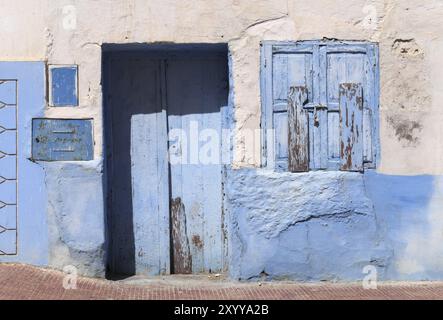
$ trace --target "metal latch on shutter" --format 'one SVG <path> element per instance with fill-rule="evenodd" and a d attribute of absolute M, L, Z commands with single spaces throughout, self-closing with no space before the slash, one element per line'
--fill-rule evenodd
<path fill-rule="evenodd" d="M 318 114 L 317 110 L 326 110 L 328 109 L 327 106 L 325 106 L 320 104 L 315 106 L 314 107 L 314 124 L 317 128 L 318 127 L 320 123 L 319 124 Z"/>

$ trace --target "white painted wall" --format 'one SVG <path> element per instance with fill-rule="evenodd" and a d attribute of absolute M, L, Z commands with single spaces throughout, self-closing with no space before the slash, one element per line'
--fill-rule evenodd
<path fill-rule="evenodd" d="M 50 63 L 79 64 L 80 90 L 80 106 L 76 108 L 47 108 L 47 117 L 93 117 L 95 121 L 96 158 L 102 154 L 101 55 L 101 43 L 164 42 L 201 43 L 228 42 L 232 54 L 236 127 L 235 166 L 258 166 L 260 160 L 259 149 L 243 143 L 241 137 L 244 130 L 258 128 L 260 116 L 259 67 L 259 44 L 261 40 L 300 40 L 328 38 L 380 41 L 381 67 L 381 138 L 382 152 L 380 172 L 392 174 L 443 174 L 443 109 L 440 102 L 443 97 L 443 0 L 412 1 L 376 0 L 335 1 L 321 0 L 165 0 L 161 1 L 147 0 L 39 0 L 0 1 L 0 60 L 46 60 Z"/>

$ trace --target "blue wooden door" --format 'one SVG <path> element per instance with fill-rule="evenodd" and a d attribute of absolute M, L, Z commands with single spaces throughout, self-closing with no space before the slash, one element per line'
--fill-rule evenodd
<path fill-rule="evenodd" d="M 169 59 L 166 76 L 168 108 L 168 126 L 170 142 L 171 220 L 172 249 L 174 273 L 182 273 L 221 272 L 223 263 L 222 206 L 222 193 L 221 138 L 221 107 L 225 105 L 227 100 L 227 77 L 226 62 L 223 58 Z"/>
<path fill-rule="evenodd" d="M 221 107 L 226 105 L 228 95 L 226 58 L 206 58 L 192 56 L 184 58 L 148 56 L 142 54 L 118 53 L 105 60 L 105 68 L 108 73 L 107 90 L 107 144 L 108 156 L 107 167 L 109 235 L 110 249 L 109 259 L 110 268 L 114 273 L 131 274 L 153 274 L 215 272 L 223 271 L 224 241 L 222 230 L 222 169 L 220 156 L 221 132 Z"/>

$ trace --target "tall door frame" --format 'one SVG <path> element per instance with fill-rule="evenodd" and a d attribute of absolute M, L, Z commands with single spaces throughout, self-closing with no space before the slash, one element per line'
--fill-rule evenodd
<path fill-rule="evenodd" d="M 135 274 L 146 274 L 150 275 L 169 274 L 173 272 L 174 258 L 172 254 L 172 231 L 171 208 L 174 204 L 171 198 L 171 178 L 169 161 L 166 161 L 168 173 L 162 176 L 163 182 L 165 178 L 169 181 L 163 184 L 168 190 L 163 190 L 160 202 L 164 203 L 162 211 L 166 210 L 167 214 L 153 222 L 152 217 L 147 217 L 146 212 L 142 211 L 134 214 L 135 260 Z M 159 109 L 155 117 L 151 117 L 150 121 L 151 125 L 143 124 L 144 130 L 149 130 L 156 127 L 166 128 L 166 130 L 157 130 L 157 139 L 165 141 L 166 155 L 170 146 L 168 133 L 169 121 L 168 94 L 166 90 L 167 86 L 167 62 L 172 57 L 177 56 L 177 53 L 169 54 L 167 50 L 160 53 L 156 52 L 131 52 L 130 54 L 123 52 L 112 52 L 110 56 L 115 57 L 140 58 L 159 61 L 159 70 L 160 94 Z M 220 261 L 219 268 L 214 269 L 208 268 L 204 271 L 220 272 L 225 270 L 226 266 L 226 233 L 222 230 L 220 230 L 222 246 L 220 254 Z M 146 235 L 154 232 L 159 235 L 160 250 L 151 250 L 154 242 L 147 239 L 140 241 Z M 222 195 L 223 191 L 221 188 L 220 194 L 219 212 L 220 228 L 224 227 L 223 200 Z M 224 114 L 227 108 L 225 105 L 220 105 L 218 110 L 220 122 L 220 129 L 225 126 Z M 107 56 L 104 60 L 104 76 L 111 80 L 110 71 L 111 66 Z M 140 187 L 139 194 L 149 194 L 151 183 Z M 112 140 L 107 132 L 106 143 L 107 153 L 112 147 Z M 222 189 L 223 170 L 223 165 L 220 163 L 220 184 Z M 112 124 L 108 115 L 105 114 L 106 125 Z M 107 235 L 108 241 L 112 236 L 108 224 Z M 226 94 L 226 102 L 229 98 L 229 90 L 227 87 Z M 130 152 L 137 152 L 138 148 L 132 148 Z M 105 97 L 106 104 L 110 104 L 109 99 Z M 223 148 L 220 141 L 220 155 Z M 137 176 L 137 173 L 132 173 L 133 178 Z M 133 134 L 134 139 L 139 135 Z M 226 77 L 228 77 L 228 70 L 226 70 Z M 111 209 L 108 201 L 108 210 Z M 166 172 L 164 166 L 162 172 Z M 224 58 L 228 59 L 227 53 Z M 184 54 L 184 59 L 188 56 Z M 159 192 L 154 195 L 158 196 Z M 140 236 L 136 235 L 140 232 Z"/>

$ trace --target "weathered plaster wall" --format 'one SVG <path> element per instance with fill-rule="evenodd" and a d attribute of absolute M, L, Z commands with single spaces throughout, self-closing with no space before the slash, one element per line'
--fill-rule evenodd
<path fill-rule="evenodd" d="M 295 176 L 289 173 L 275 173 L 262 170 L 241 169 L 229 172 L 230 182 L 226 190 L 229 204 L 228 209 L 231 219 L 229 233 L 230 237 L 231 263 L 230 273 L 234 278 L 245 279 L 260 278 L 264 273 L 275 279 L 321 280 L 348 279 L 359 279 L 362 268 L 371 261 L 385 265 L 389 255 L 380 241 L 376 216 L 372 203 L 365 193 L 363 175 L 356 173 L 328 172 L 305 173 Z"/>
<path fill-rule="evenodd" d="M 337 172 L 321 172 L 297 174 L 271 172 L 264 170 L 241 169 L 229 171 L 226 191 L 230 221 L 229 228 L 231 257 L 229 274 L 236 279 L 259 279 L 263 277 L 272 279 L 323 280 L 352 280 L 364 278 L 364 267 L 370 265 L 376 267 L 379 279 L 406 279 L 410 280 L 439 279 L 443 277 L 442 219 L 440 209 L 443 202 L 440 177 L 430 176 L 391 176 L 369 171 L 364 174 Z"/>
<path fill-rule="evenodd" d="M 319 0 L 173 0 L 157 1 L 135 0 L 81 0 L 41 1 L 25 0 L 12 1 L 0 0 L 0 60 L 41 60 L 53 64 L 79 64 L 80 106 L 75 108 L 45 108 L 46 117 L 94 118 L 95 163 L 45 165 L 47 186 L 51 265 L 60 266 L 69 262 L 84 267 L 83 271 L 98 274 L 103 271 L 103 248 L 102 163 L 103 146 L 102 131 L 101 44 L 106 43 L 151 43 L 155 42 L 198 43 L 227 42 L 230 50 L 235 127 L 233 167 L 257 167 L 260 163 L 259 140 L 252 144 L 243 138 L 248 129 L 260 128 L 259 45 L 261 40 L 297 40 L 331 38 L 377 41 L 380 45 L 381 97 L 380 115 L 381 165 L 373 175 L 352 175 L 348 177 L 341 173 L 313 173 L 306 175 L 264 175 L 254 169 L 234 171 L 229 176 L 233 239 L 238 236 L 240 244 L 233 242 L 230 251 L 233 257 L 250 257 L 256 264 L 242 265 L 244 258 L 232 262 L 232 275 L 252 278 L 262 271 L 277 275 L 299 278 L 353 278 L 359 274 L 361 265 L 374 258 L 381 265 L 386 278 L 441 276 L 441 198 L 443 186 L 438 175 L 443 172 L 443 112 L 440 105 L 443 97 L 443 34 L 441 24 L 443 17 L 443 2 L 439 0 L 412 1 L 378 0 L 335 1 Z M 268 211 L 254 205 L 261 192 L 269 193 L 270 201 L 262 203 Z M 312 192 L 320 199 L 311 204 L 303 190 Z M 240 197 L 247 182 L 249 187 L 248 204 Z M 293 205 L 302 203 L 305 209 L 294 209 Z M 325 260 L 325 255 L 332 254 L 336 259 Z M 268 190 L 267 183 L 275 186 L 275 190 Z M 92 193 L 86 196 L 82 185 Z M 275 226 L 261 216 L 269 217 Z M 303 244 L 295 248 L 290 245 L 299 243 Z M 406 178 L 412 175 L 430 175 Z"/>
<path fill-rule="evenodd" d="M 71 265 L 78 267 L 80 273 L 92 276 L 104 276 L 105 249 L 104 204 L 102 189 L 102 174 L 101 170 L 102 164 L 97 160 L 84 165 L 79 165 L 75 163 L 49 163 L 45 165 L 46 177 L 46 185 L 48 201 L 48 211 L 47 209 L 49 232 L 49 265 L 62 269 L 66 266 Z"/>

